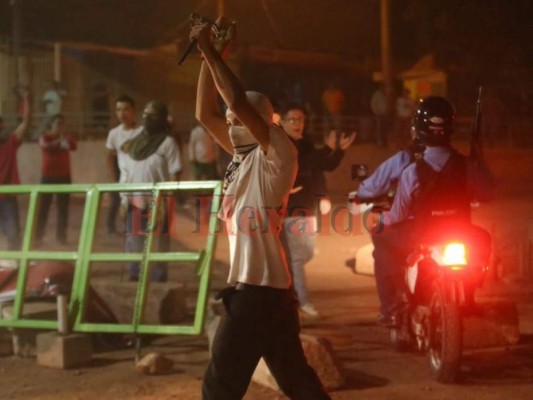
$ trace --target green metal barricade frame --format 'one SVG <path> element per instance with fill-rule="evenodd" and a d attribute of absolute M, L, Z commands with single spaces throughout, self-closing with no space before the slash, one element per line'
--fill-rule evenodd
<path fill-rule="evenodd" d="M 69 320 L 74 332 L 96 333 L 169 334 L 199 335 L 203 330 L 208 298 L 212 263 L 217 241 L 216 230 L 217 226 L 216 213 L 219 207 L 222 190 L 221 181 L 189 181 L 185 182 L 168 182 L 153 184 L 114 184 L 10 185 L 0 186 L 0 194 L 29 195 L 29 204 L 20 251 L 0 251 L 0 258 L 18 261 L 18 274 L 12 319 L 0 319 L 0 327 L 38 329 L 58 329 L 58 321 L 29 319 L 22 318 L 29 261 L 53 260 L 75 262 L 75 267 L 69 306 Z M 153 200 L 151 218 L 143 252 L 139 253 L 96 252 L 92 251 L 99 207 L 102 193 L 115 192 L 149 192 L 152 199 L 160 199 L 161 192 L 178 191 L 208 190 L 213 192 L 205 249 L 199 252 L 171 252 L 159 253 L 150 251 L 157 221 L 159 201 Z M 141 323 L 149 285 L 148 266 L 150 262 L 172 262 L 195 262 L 199 285 L 194 321 L 192 325 L 147 325 Z M 90 267 L 91 262 L 140 262 L 140 272 L 135 302 L 132 324 L 108 324 L 83 322 L 88 292 Z M 53 251 L 31 250 L 31 244 L 38 205 L 38 194 L 53 193 L 85 194 L 85 202 L 77 251 Z"/>

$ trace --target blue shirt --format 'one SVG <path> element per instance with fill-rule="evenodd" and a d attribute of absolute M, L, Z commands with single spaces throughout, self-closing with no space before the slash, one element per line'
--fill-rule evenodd
<path fill-rule="evenodd" d="M 412 218 L 412 207 L 413 199 L 420 187 L 417 174 L 416 163 L 413 163 L 404 169 L 401 175 L 396 195 L 390 211 L 383 214 L 383 222 L 387 225 L 395 224 L 403 221 Z M 492 197 L 494 185 L 489 169 L 482 163 L 467 159 L 467 180 L 469 195 L 471 199 L 475 199 L 479 201 L 489 201 Z M 453 150 L 449 147 L 427 147 L 422 157 L 432 169 L 438 172 L 443 169 Z"/>
<path fill-rule="evenodd" d="M 357 191 L 358 197 L 363 198 L 372 198 L 380 196 L 387 192 L 393 180 L 399 179 L 404 170 L 412 161 L 410 153 L 405 150 L 401 150 L 386 160 L 375 170 L 373 174 L 361 183 Z"/>

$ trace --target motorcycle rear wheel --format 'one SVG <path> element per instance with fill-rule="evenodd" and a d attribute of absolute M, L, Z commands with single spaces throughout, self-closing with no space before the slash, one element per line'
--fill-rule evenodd
<path fill-rule="evenodd" d="M 435 288 L 431 302 L 430 313 L 430 342 L 428 354 L 430 365 L 434 378 L 441 383 L 454 383 L 459 379 L 462 354 L 462 329 L 460 309 L 457 303 L 446 301 L 443 290 L 440 286 Z"/>

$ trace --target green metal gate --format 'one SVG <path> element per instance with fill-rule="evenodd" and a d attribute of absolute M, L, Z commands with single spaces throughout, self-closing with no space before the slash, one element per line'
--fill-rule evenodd
<path fill-rule="evenodd" d="M 0 251 L 0 259 L 6 259 L 18 262 L 18 274 L 12 319 L 0 319 L 0 327 L 39 329 L 57 329 L 57 321 L 47 320 L 25 319 L 22 315 L 29 264 L 30 260 L 40 261 L 47 260 L 74 262 L 75 266 L 69 305 L 69 320 L 75 332 L 129 333 L 138 334 L 175 334 L 196 335 L 202 333 L 207 304 L 213 256 L 216 245 L 216 212 L 219 207 L 222 187 L 220 181 L 169 182 L 153 184 L 86 184 L 58 185 L 12 185 L 0 186 L 0 194 L 29 195 L 29 202 L 20 251 Z M 196 191 L 198 190 L 213 191 L 205 248 L 198 252 L 151 252 L 152 245 L 162 193 L 177 191 Z M 149 285 L 148 268 L 149 262 L 183 262 L 194 263 L 199 285 L 193 325 L 146 325 L 141 322 Z M 109 192 L 136 192 L 151 193 L 152 205 L 151 216 L 143 253 L 93 252 L 93 245 L 102 193 Z M 88 293 L 90 266 L 90 262 L 140 262 L 140 272 L 135 301 L 132 324 L 107 324 L 83 322 Z M 77 251 L 52 251 L 32 250 L 31 245 L 38 207 L 38 195 L 45 193 L 54 193 L 85 194 L 85 202 Z"/>

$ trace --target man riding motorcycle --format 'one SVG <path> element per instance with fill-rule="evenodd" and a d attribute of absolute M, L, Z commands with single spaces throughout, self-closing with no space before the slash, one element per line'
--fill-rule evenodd
<path fill-rule="evenodd" d="M 379 322 L 387 326 L 394 326 L 397 322 L 397 313 L 405 305 L 404 292 L 404 269 L 407 257 L 415 248 L 417 239 L 435 232 L 440 232 L 439 227 L 454 228 L 467 232 L 479 251 L 478 257 L 487 257 L 490 246 L 490 236 L 486 231 L 470 224 L 470 202 L 474 200 L 482 202 L 490 200 L 492 196 L 493 184 L 491 174 L 481 159 L 468 159 L 454 150 L 450 144 L 456 114 L 453 106 L 447 99 L 437 96 L 429 96 L 419 101 L 413 120 L 413 130 L 415 135 L 426 148 L 422 156 L 402 169 L 400 176 L 397 191 L 390 211 L 381 212 L 379 226 L 372 230 L 376 283 L 381 305 L 381 317 Z M 358 197 L 361 202 L 367 194 L 358 190 Z M 363 188 L 368 187 L 363 182 Z"/>

